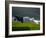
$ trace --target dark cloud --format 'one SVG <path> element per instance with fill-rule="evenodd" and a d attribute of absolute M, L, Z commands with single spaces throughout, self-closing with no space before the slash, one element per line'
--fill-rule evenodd
<path fill-rule="evenodd" d="M 12 7 L 12 16 L 16 16 L 15 15 L 24 17 L 25 16 L 34 17 L 36 19 L 40 19 L 40 8 L 33 8 L 27 7 L 29 8 L 25 7 Z"/>

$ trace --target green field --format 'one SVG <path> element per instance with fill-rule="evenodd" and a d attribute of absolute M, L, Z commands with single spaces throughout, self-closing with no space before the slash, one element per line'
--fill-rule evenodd
<path fill-rule="evenodd" d="M 19 31 L 30 30 L 40 30 L 40 24 L 38 24 L 31 22 L 24 22 L 24 23 L 13 21 L 12 24 L 12 31 Z"/>

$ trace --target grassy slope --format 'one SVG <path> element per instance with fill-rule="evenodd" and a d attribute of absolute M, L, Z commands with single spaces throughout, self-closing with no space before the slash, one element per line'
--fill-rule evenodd
<path fill-rule="evenodd" d="M 12 28 L 13 32 L 15 29 L 15 31 L 22 30 L 40 30 L 40 24 L 36 24 L 31 22 L 23 22 L 25 23 L 17 22 L 13 21 L 12 24 Z"/>

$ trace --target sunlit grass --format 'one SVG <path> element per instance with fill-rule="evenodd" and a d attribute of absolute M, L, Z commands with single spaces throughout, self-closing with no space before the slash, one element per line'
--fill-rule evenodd
<path fill-rule="evenodd" d="M 12 24 L 12 30 L 14 31 L 18 31 L 29 30 L 40 30 L 40 24 L 38 24 L 31 22 L 22 22 L 24 23 L 13 21 Z"/>

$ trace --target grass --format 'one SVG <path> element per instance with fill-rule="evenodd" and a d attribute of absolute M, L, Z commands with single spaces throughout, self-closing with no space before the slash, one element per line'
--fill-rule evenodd
<path fill-rule="evenodd" d="M 12 31 L 19 31 L 30 30 L 40 30 L 40 24 L 38 24 L 31 22 L 24 22 L 24 23 L 13 21 L 12 24 Z"/>

